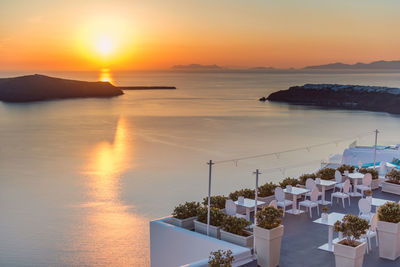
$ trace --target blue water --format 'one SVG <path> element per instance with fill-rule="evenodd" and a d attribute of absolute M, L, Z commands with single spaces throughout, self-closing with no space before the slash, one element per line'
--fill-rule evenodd
<path fill-rule="evenodd" d="M 359 140 L 359 144 L 370 145 L 374 142 L 373 130 L 380 129 L 379 145 L 399 144 L 400 116 L 362 111 L 328 110 L 274 103 L 261 103 L 256 99 L 271 92 L 306 83 L 338 83 L 400 87 L 400 74 L 272 74 L 250 73 L 186 73 L 160 72 L 120 72 L 111 74 L 115 85 L 174 85 L 179 89 L 171 91 L 128 91 L 124 95 L 109 99 L 81 99 L 21 104 L 0 104 L 0 266 L 47 266 L 51 265 L 120 266 L 149 266 L 149 237 L 148 220 L 168 215 L 176 204 L 189 200 L 201 200 L 207 193 L 208 172 L 206 161 L 221 160 L 285 150 L 356 136 L 361 133 L 372 132 Z M 344 142 L 296 152 L 250 160 L 214 165 L 212 193 L 226 195 L 239 188 L 255 186 L 253 172 L 258 167 L 262 172 L 260 183 L 279 180 L 287 176 L 295 176 L 317 169 L 330 154 L 339 153 L 355 139 L 348 139 Z M 47 72 L 43 74 L 79 79 L 98 80 L 97 72 Z M 299 167 L 270 172 L 265 169 L 294 165 Z M 20 74 L 2 72 L 1 77 Z"/>

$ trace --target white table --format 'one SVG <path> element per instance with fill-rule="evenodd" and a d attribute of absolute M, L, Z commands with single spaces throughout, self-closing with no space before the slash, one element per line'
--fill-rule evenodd
<path fill-rule="evenodd" d="M 292 187 L 291 191 L 289 191 L 286 189 L 282 190 L 286 193 L 294 195 L 293 196 L 293 198 L 292 209 L 285 211 L 288 213 L 296 215 L 303 213 L 304 211 L 297 209 L 297 197 L 310 191 L 310 190 L 302 188 L 296 187 Z"/>
<path fill-rule="evenodd" d="M 379 206 L 383 205 L 387 202 L 391 201 L 389 200 L 382 199 L 376 198 L 372 198 L 372 200 L 371 205 L 379 207 Z"/>
<path fill-rule="evenodd" d="M 337 220 L 342 221 L 342 220 L 345 215 L 345 214 L 333 212 L 329 214 L 328 215 L 328 219 L 325 221 L 322 220 L 322 218 L 320 218 L 312 222 L 321 224 L 325 225 L 328 225 L 329 228 L 328 233 L 328 243 L 325 244 L 319 247 L 319 249 L 327 251 L 333 252 L 333 235 L 334 225 Z"/>
<path fill-rule="evenodd" d="M 246 217 L 250 222 L 250 213 L 255 207 L 255 201 L 254 199 L 244 198 L 244 199 L 243 203 L 239 203 L 238 200 L 234 202 L 236 205 L 244 207 L 246 211 Z M 257 201 L 257 206 L 266 204 L 265 202 L 258 200 Z"/>
<path fill-rule="evenodd" d="M 317 184 L 318 187 L 321 187 L 322 191 L 322 196 L 320 201 L 318 201 L 319 203 L 323 205 L 327 205 L 331 203 L 331 202 L 326 200 L 325 195 L 325 193 L 326 187 L 331 186 L 337 184 L 337 182 L 336 181 L 328 180 L 323 180 L 321 179 L 320 183 Z"/>
<path fill-rule="evenodd" d="M 356 185 L 358 184 L 358 180 L 363 178 L 364 176 L 364 174 L 360 173 L 350 173 L 348 174 L 350 175 L 346 176 L 352 180 L 353 188 L 352 192 L 348 194 L 351 196 L 354 197 L 362 197 L 362 194 L 356 191 Z"/>

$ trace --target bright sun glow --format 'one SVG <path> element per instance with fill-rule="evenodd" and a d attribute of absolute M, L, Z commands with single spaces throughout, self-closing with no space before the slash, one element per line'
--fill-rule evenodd
<path fill-rule="evenodd" d="M 104 56 L 106 56 L 110 54 L 112 52 L 113 48 L 113 44 L 111 38 L 107 36 L 102 36 L 97 40 L 96 47 L 98 52 Z"/>

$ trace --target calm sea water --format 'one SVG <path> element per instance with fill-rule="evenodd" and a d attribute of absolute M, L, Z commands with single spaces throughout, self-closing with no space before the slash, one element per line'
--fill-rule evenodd
<path fill-rule="evenodd" d="M 379 144 L 400 143 L 400 117 L 389 114 L 359 111 L 327 110 L 272 103 L 260 103 L 256 99 L 273 91 L 304 83 L 336 83 L 391 86 L 400 87 L 400 74 L 309 74 L 201 73 L 121 72 L 112 74 L 113 82 L 118 85 L 175 85 L 179 89 L 171 91 L 127 91 L 125 95 L 110 99 L 85 99 L 54 101 L 25 104 L 0 104 L 0 266 L 69 266 L 73 265 L 96 266 L 149 266 L 149 220 L 169 214 L 175 205 L 184 201 L 200 200 L 207 194 L 208 172 L 206 161 L 221 160 L 285 150 L 350 137 L 380 128 Z M 296 176 L 319 167 L 319 161 L 334 153 L 341 153 L 353 140 L 312 149 L 265 158 L 215 165 L 213 172 L 213 194 L 226 194 L 240 188 L 254 186 L 253 170 L 296 165 L 304 166 L 275 172 L 263 172 L 259 182 L 277 181 L 287 176 Z M 99 73 L 90 72 L 49 73 L 45 74 L 78 79 L 97 80 Z M 359 139 L 360 144 L 373 144 L 373 134 Z M 2 72 L 1 77 L 17 74 Z"/>

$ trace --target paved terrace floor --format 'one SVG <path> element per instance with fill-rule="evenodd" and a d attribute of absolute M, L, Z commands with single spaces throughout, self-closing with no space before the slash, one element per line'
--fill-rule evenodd
<path fill-rule="evenodd" d="M 319 218 L 315 208 L 313 210 L 313 218 L 311 219 L 308 212 L 298 215 L 285 214 L 283 221 L 284 231 L 281 248 L 280 262 L 279 267 L 292 267 L 296 266 L 307 267 L 335 267 L 335 261 L 333 252 L 328 252 L 318 249 L 318 247 L 328 242 L 328 226 L 312 222 Z M 375 239 L 371 239 L 372 250 L 369 254 L 365 254 L 364 259 L 363 267 L 369 267 L 375 266 L 383 267 L 388 266 L 395 267 L 400 267 L 400 258 L 395 261 L 387 260 L 379 258 L 379 248 L 375 246 Z M 361 197 L 352 197 L 350 208 L 348 205 L 348 200 L 345 200 L 346 208 L 343 208 L 341 198 L 337 204 L 335 199 L 333 205 L 328 205 L 329 209 L 328 213 L 332 212 L 347 213 L 358 215 L 358 201 Z M 373 191 L 373 197 L 378 198 L 396 201 L 400 201 L 400 196 L 392 194 L 381 192 L 381 188 Z M 245 265 L 245 267 L 257 267 L 256 261 Z M 331 190 L 326 191 L 326 199 L 330 199 Z M 375 206 L 372 206 L 372 211 L 375 212 Z M 337 233 L 334 233 L 334 238 L 337 238 Z"/>

